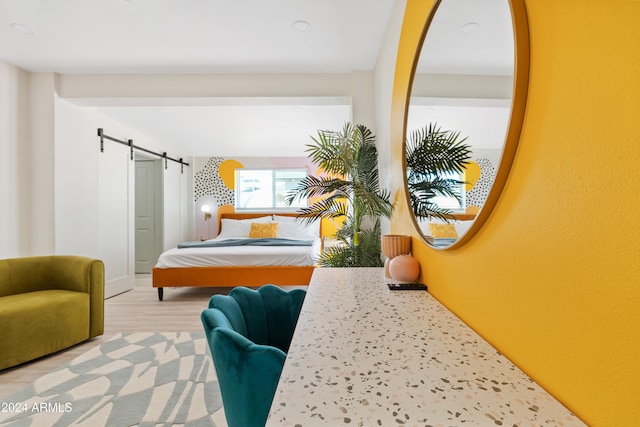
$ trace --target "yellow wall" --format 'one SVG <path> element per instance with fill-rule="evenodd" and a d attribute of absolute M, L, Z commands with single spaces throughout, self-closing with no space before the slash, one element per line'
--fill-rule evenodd
<path fill-rule="evenodd" d="M 640 1 L 527 0 L 531 46 L 531 75 L 524 126 L 513 168 L 495 209 L 479 233 L 461 248 L 449 251 L 437 251 L 426 248 L 416 236 L 413 240 L 414 253 L 421 263 L 430 292 L 586 422 L 595 426 L 637 425 L 640 415 L 640 188 L 637 165 L 640 154 Z M 392 233 L 415 234 L 405 206 L 401 168 L 402 117 L 412 53 L 432 1 L 408 0 L 398 57 L 392 115 L 392 164 L 397 173 L 391 178 L 400 205 L 392 220 Z"/>

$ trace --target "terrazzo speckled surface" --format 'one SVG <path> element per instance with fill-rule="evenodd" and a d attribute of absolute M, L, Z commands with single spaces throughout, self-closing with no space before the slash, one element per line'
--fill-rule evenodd
<path fill-rule="evenodd" d="M 391 291 L 386 287 L 383 270 L 378 268 L 335 269 L 319 268 L 314 272 L 272 406 L 267 426 L 335 426 L 342 425 L 365 426 L 585 426 L 581 421 L 425 291 Z"/>

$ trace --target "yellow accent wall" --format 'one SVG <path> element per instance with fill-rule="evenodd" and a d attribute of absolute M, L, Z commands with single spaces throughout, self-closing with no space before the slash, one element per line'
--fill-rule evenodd
<path fill-rule="evenodd" d="M 530 84 L 523 130 L 511 173 L 495 209 L 477 235 L 459 249 L 438 251 L 425 247 L 411 226 L 403 188 L 401 165 L 402 119 L 413 53 L 432 1 L 408 0 L 400 42 L 392 106 L 391 143 L 392 186 L 398 198 L 398 207 L 392 219 L 392 233 L 413 234 L 412 247 L 431 293 L 588 424 L 594 426 L 637 425 L 640 413 L 640 183 L 632 178 L 640 153 L 640 1 L 526 0 L 530 28 L 531 56 Z"/>

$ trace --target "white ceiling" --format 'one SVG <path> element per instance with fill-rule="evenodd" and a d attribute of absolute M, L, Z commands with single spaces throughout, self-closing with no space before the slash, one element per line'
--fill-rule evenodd
<path fill-rule="evenodd" d="M 0 4 L 1 30 L 0 57 L 17 66 L 32 71 L 52 71 L 60 73 L 143 73 L 210 72 L 215 73 L 346 72 L 373 68 L 394 0 L 73 0 L 1 0 Z M 37 30 L 37 37 L 28 37 L 9 28 L 11 23 L 19 23 Z M 307 32 L 296 32 L 291 25 L 298 20 L 307 21 L 311 27 Z"/>
<path fill-rule="evenodd" d="M 514 47 L 509 4 L 508 0 L 443 0 L 437 10 L 424 42 L 417 72 L 445 74 L 513 75 L 513 57 Z"/>
<path fill-rule="evenodd" d="M 0 59 L 23 69 L 34 72 L 83 73 L 346 73 L 355 70 L 373 70 L 395 0 L 18 0 L 0 0 Z M 241 103 L 232 105 L 190 106 L 119 106 L 101 107 L 102 112 L 152 137 L 159 136 L 181 146 L 185 155 L 257 156 L 262 155 L 283 156 L 304 155 L 303 146 L 318 129 L 340 129 L 350 115 L 348 100 L 329 99 L 326 106 L 317 100 L 291 100 L 283 99 L 272 105 Z M 485 37 L 484 29 L 496 28 L 491 14 L 471 12 L 476 8 L 462 3 L 470 0 L 444 0 L 465 19 L 482 23 L 474 37 Z M 307 32 L 294 30 L 295 21 L 306 21 L 310 26 Z M 15 30 L 16 24 L 33 29 L 34 35 Z M 472 1 L 493 6 L 497 1 L 506 4 L 506 0 Z M 224 137 L 211 144 L 212 130 Z M 487 55 L 482 56 L 483 72 L 488 72 Z M 454 33 L 460 32 L 458 22 L 447 27 Z"/>

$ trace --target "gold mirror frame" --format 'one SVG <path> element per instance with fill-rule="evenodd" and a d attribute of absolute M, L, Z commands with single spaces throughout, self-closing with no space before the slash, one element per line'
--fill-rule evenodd
<path fill-rule="evenodd" d="M 436 250 L 447 250 L 461 247 L 473 237 L 486 221 L 497 202 L 508 177 L 515 155 L 523 124 L 528 90 L 529 76 L 529 35 L 528 22 L 524 0 L 509 0 L 514 40 L 514 65 L 513 92 L 511 110 L 505 141 L 493 184 L 483 205 L 477 214 L 473 223 L 467 232 L 450 245 L 445 247 L 434 246 L 428 242 L 418 223 L 417 219 L 413 212 L 409 195 L 406 175 L 404 171 L 404 189 L 409 210 L 415 229 L 419 231 L 420 236 L 427 246 Z M 406 99 L 404 115 L 402 150 L 402 163 L 403 171 L 407 169 L 406 158 L 407 121 L 414 79 L 423 45 L 429 29 L 438 8 L 443 0 L 435 0 L 426 22 L 417 46 L 414 56 Z"/>

